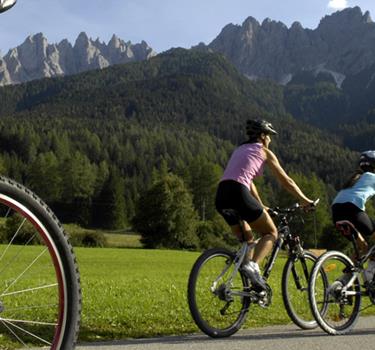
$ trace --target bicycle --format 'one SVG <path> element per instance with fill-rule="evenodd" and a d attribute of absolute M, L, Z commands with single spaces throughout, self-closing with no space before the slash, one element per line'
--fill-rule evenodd
<path fill-rule="evenodd" d="M 375 256 L 375 246 L 371 247 L 366 254 L 361 255 L 356 240 L 358 232 L 350 221 L 340 221 L 335 224 L 340 233 L 349 238 L 353 245 L 355 256 L 353 260 L 343 253 L 338 251 L 329 251 L 322 255 L 316 262 L 313 268 L 309 285 L 309 299 L 313 316 L 321 328 L 329 334 L 335 335 L 344 334 L 350 331 L 354 326 L 360 314 L 361 300 L 362 296 L 368 296 L 371 302 L 366 308 L 375 305 L 375 278 L 368 282 L 364 276 L 365 264 L 371 256 Z"/>
<path fill-rule="evenodd" d="M 36 346 L 46 346 L 54 350 L 69 350 L 74 349 L 79 328 L 81 304 L 81 294 L 79 274 L 76 259 L 65 232 L 55 216 L 45 203 L 28 189 L 12 180 L 1 176 L 0 182 L 0 325 L 1 341 L 6 343 L 6 348 L 28 348 Z"/>
<path fill-rule="evenodd" d="M 239 250 L 234 252 L 224 248 L 215 248 L 207 250 L 200 255 L 193 266 L 188 280 L 188 303 L 193 320 L 204 333 L 214 338 L 227 337 L 232 335 L 238 331 L 245 321 L 251 305 L 256 304 L 262 307 L 268 307 L 272 301 L 272 288 L 267 284 L 267 290 L 259 292 L 252 288 L 251 283 L 241 270 L 241 265 L 249 250 L 255 247 L 256 242 L 250 245 L 244 241 Z M 309 310 L 307 290 L 310 271 L 316 259 L 315 255 L 303 249 L 299 236 L 291 233 L 289 225 L 300 210 L 300 206 L 296 204 L 288 208 L 283 209 L 277 208 L 269 210 L 271 214 L 279 219 L 278 230 L 278 237 L 265 267 L 263 276 L 266 282 L 282 247 L 287 251 L 288 257 L 283 269 L 282 280 L 282 295 L 284 304 L 289 316 L 296 325 L 303 329 L 314 329 L 317 325 Z"/>

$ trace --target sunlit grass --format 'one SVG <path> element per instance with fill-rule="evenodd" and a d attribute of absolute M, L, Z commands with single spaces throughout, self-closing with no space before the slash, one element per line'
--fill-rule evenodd
<path fill-rule="evenodd" d="M 80 248 L 76 250 L 80 267 L 83 292 L 83 316 L 80 340 L 114 339 L 190 333 L 199 331 L 190 315 L 187 303 L 187 282 L 191 268 L 200 253 L 181 251 L 130 249 L 90 249 Z M 269 281 L 274 293 L 272 305 L 268 309 L 252 306 L 244 327 L 252 327 L 274 324 L 291 323 L 283 306 L 281 295 L 281 273 L 286 258 L 280 258 L 275 265 Z"/>
<path fill-rule="evenodd" d="M 75 248 L 81 275 L 83 299 L 82 321 L 79 341 L 91 341 L 129 338 L 192 333 L 199 331 L 191 318 L 187 303 L 187 282 L 192 265 L 199 255 L 197 252 L 160 250 L 102 248 Z M 281 273 L 286 260 L 284 256 L 278 258 L 268 282 L 273 290 L 273 302 L 269 308 L 263 309 L 257 306 L 251 306 L 244 328 L 290 323 L 281 298 Z M 0 334 L 0 349 L 6 348 L 4 338 Z M 374 313 L 373 307 L 362 314 Z M 368 299 L 364 298 L 363 306 L 368 305 Z"/>

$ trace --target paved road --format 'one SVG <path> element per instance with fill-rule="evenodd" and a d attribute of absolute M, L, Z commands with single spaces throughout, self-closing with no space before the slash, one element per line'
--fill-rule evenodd
<path fill-rule="evenodd" d="M 223 339 L 212 339 L 204 335 L 200 334 L 185 336 L 165 337 L 146 339 L 128 340 L 115 342 L 83 344 L 77 347 L 77 350 L 229 350 L 314 350 L 375 350 L 375 317 L 362 317 L 358 322 L 355 328 L 350 334 L 342 336 L 330 336 L 319 329 L 308 331 L 300 330 L 293 325 L 268 327 L 256 329 L 244 330 L 229 338 Z"/>

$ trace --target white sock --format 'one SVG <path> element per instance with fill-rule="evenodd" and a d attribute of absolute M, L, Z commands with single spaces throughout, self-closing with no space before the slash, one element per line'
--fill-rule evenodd
<path fill-rule="evenodd" d="M 253 261 L 249 261 L 246 265 L 248 268 L 259 273 L 260 273 L 260 269 L 258 264 L 257 263 Z"/>

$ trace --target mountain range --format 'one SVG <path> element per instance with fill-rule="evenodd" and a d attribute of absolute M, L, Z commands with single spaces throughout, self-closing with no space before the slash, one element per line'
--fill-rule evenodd
<path fill-rule="evenodd" d="M 372 67 L 375 62 L 375 25 L 368 11 L 364 13 L 358 6 L 339 11 L 323 18 L 315 30 L 306 29 L 298 22 L 294 22 L 289 29 L 284 23 L 266 19 L 261 24 L 254 17 L 249 17 L 240 25 L 228 24 L 210 44 L 199 44 L 193 48 L 223 54 L 238 70 L 250 79 L 269 79 L 285 85 L 306 72 L 316 76 L 323 74 L 330 76 L 340 88 L 346 79 L 360 74 Z M 92 69 L 101 69 L 114 64 L 145 60 L 155 55 L 155 51 L 144 41 L 134 45 L 115 36 L 107 44 L 89 38 L 86 33 L 80 33 L 73 47 L 66 39 L 57 44 L 49 44 L 42 33 L 28 37 L 23 44 L 9 51 L 0 61 L 0 85 L 14 84 L 41 78 L 73 74 Z M 371 75 L 366 85 L 374 79 Z"/>
<path fill-rule="evenodd" d="M 95 41 L 88 37 L 86 33 L 82 32 L 78 37 L 73 46 L 66 38 L 57 44 L 49 44 L 47 40 L 42 33 L 30 36 L 19 46 L 10 50 L 2 59 L 0 56 L 0 85 L 6 85 L 20 83 L 42 78 L 76 74 L 80 72 L 95 69 L 101 69 L 111 65 L 143 60 L 150 58 L 156 54 L 144 41 L 137 44 L 126 42 L 113 35 L 110 41 L 106 44 L 97 39 Z"/>
<path fill-rule="evenodd" d="M 251 79 L 266 78 L 285 84 L 291 81 L 295 75 L 303 71 L 310 71 L 316 75 L 321 72 L 330 74 L 339 87 L 347 76 L 356 75 L 375 63 L 375 24 L 372 20 L 368 11 L 363 14 L 359 7 L 345 9 L 323 18 L 315 30 L 304 29 L 299 22 L 294 22 L 289 29 L 284 23 L 265 19 L 261 24 L 253 17 L 247 18 L 241 26 L 230 24 L 224 27 L 220 34 L 208 45 L 201 44 L 197 47 L 223 53 L 240 71 Z"/>
<path fill-rule="evenodd" d="M 373 99 L 375 84 L 371 79 L 374 66 L 369 63 L 368 67 L 356 74 L 347 76 L 339 88 L 331 73 L 306 70 L 296 73 L 286 86 L 268 79 L 249 79 L 223 55 L 205 48 L 191 50 L 173 49 L 145 60 L 114 65 L 73 75 L 42 79 L 0 88 L 0 161 L 7 175 L 27 184 L 44 198 L 54 202 L 58 215 L 73 223 L 78 217 L 71 219 L 65 211 L 69 208 L 81 215 L 81 211 L 75 210 L 84 197 L 90 204 L 95 202 L 94 190 L 83 194 L 81 184 L 73 190 L 69 183 L 61 180 L 70 168 L 72 174 L 80 174 L 76 167 L 87 169 L 96 177 L 97 191 L 101 191 L 109 169 L 119 173 L 126 181 L 126 201 L 129 207 L 128 217 L 131 221 L 138 195 L 152 180 L 153 169 L 160 169 L 164 163 L 177 174 L 184 174 L 188 163 L 194 160 L 224 166 L 234 145 L 245 140 L 244 125 L 248 118 L 265 118 L 273 123 L 278 132 L 271 145 L 288 171 L 308 177 L 312 181 L 319 180 L 321 192 L 309 195 L 319 197 L 328 207 L 328 197 L 354 169 L 358 151 L 373 147 L 375 128 L 375 103 Z M 47 193 L 43 178 L 56 180 L 55 193 Z M 269 183 L 269 198 L 279 199 L 277 184 Z M 308 185 L 307 189 L 313 191 L 316 187 Z M 363 91 L 360 102 L 358 96 Z"/>

